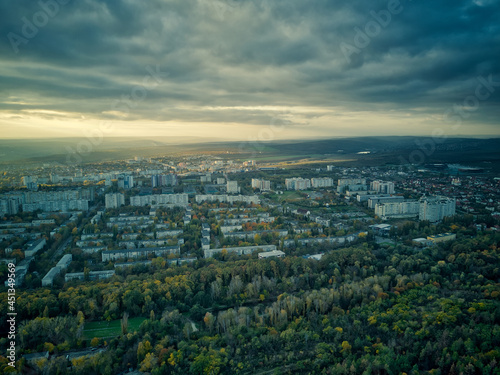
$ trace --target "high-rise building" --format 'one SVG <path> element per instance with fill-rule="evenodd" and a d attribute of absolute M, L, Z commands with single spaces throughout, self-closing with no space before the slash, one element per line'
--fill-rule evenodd
<path fill-rule="evenodd" d="M 451 216 L 455 215 L 456 209 L 456 201 L 454 198 L 450 198 L 442 196 L 429 197 L 424 196 L 420 199 L 420 203 L 419 220 L 426 220 L 432 222 L 436 222 L 440 221 L 445 217 Z"/>
<path fill-rule="evenodd" d="M 154 175 L 151 177 L 152 181 L 152 187 L 167 186 L 175 186 L 177 183 L 177 176 L 174 174 L 169 174 L 165 175 Z"/>
<path fill-rule="evenodd" d="M 237 181 L 229 181 L 228 179 L 227 184 L 227 193 L 230 194 L 235 194 L 239 193 L 239 189 Z"/>
<path fill-rule="evenodd" d="M 377 180 L 370 183 L 370 189 L 378 193 L 387 194 L 394 194 L 395 192 L 395 187 L 393 182 L 386 182 Z"/>
<path fill-rule="evenodd" d="M 16 199 L 4 199 L 0 200 L 0 215 L 14 215 L 18 213 L 19 207 L 19 201 Z"/>
<path fill-rule="evenodd" d="M 347 190 L 354 191 L 358 191 L 367 190 L 366 183 L 366 179 L 361 179 L 357 178 L 355 179 L 339 179 L 338 181 L 337 192 L 339 193 L 343 193 Z"/>
<path fill-rule="evenodd" d="M 333 185 L 333 179 L 331 178 L 312 178 L 311 180 L 311 184 L 313 188 L 319 188 L 328 187 L 332 187 Z"/>
<path fill-rule="evenodd" d="M 285 179 L 285 185 L 287 190 L 305 190 L 309 188 L 311 188 L 311 180 L 307 179 L 299 178 L 291 178 L 289 179 Z"/>
<path fill-rule="evenodd" d="M 50 182 L 54 184 L 60 183 L 59 182 L 60 180 L 58 175 L 56 174 L 50 174 Z"/>
<path fill-rule="evenodd" d="M 28 186 L 28 184 L 34 182 L 32 176 L 25 176 L 21 179 L 23 180 L 23 185 Z"/>
<path fill-rule="evenodd" d="M 105 206 L 107 209 L 114 208 L 118 208 L 123 205 L 125 204 L 125 202 L 124 195 L 120 193 L 114 193 L 110 194 L 106 194 L 105 197 Z"/>
<path fill-rule="evenodd" d="M 418 200 L 407 200 L 400 202 L 395 202 L 379 203 L 375 205 L 375 215 L 379 216 L 379 217 L 384 219 L 389 218 L 394 218 L 415 217 L 419 215 L 419 209 L 420 205 Z"/>
<path fill-rule="evenodd" d="M 211 183 L 212 181 L 212 175 L 211 173 L 207 173 L 207 174 L 200 176 L 200 182 L 203 183 Z"/>
<path fill-rule="evenodd" d="M 266 180 L 254 179 L 252 179 L 252 188 L 261 190 L 262 191 L 269 191 L 271 190 L 270 185 L 270 181 Z"/>
<path fill-rule="evenodd" d="M 134 187 L 134 177 L 130 175 L 124 177 L 124 188 L 126 189 L 130 189 Z"/>
<path fill-rule="evenodd" d="M 374 209 L 377 204 L 388 203 L 400 202 L 404 200 L 404 196 L 382 196 L 376 195 L 378 196 L 372 196 L 368 198 L 368 207 L 372 209 Z"/>

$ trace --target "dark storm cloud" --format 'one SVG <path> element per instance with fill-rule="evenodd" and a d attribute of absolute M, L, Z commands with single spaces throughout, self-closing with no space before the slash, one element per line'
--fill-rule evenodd
<path fill-rule="evenodd" d="M 340 43 L 355 46 L 356 27 L 363 31 L 374 19 L 372 12 L 386 12 L 391 1 L 271 0 L 242 1 L 228 0 L 71 1 L 64 5 L 55 0 L 35 1 L 20 0 L 0 2 L 0 99 L 2 111 L 17 112 L 20 108 L 58 110 L 90 116 L 114 117 L 118 115 L 110 110 L 112 103 L 141 82 L 149 67 L 159 65 L 165 74 L 162 84 L 148 92 L 147 98 L 129 112 L 127 120 L 140 119 L 269 124 L 267 111 L 251 109 L 258 106 L 299 106 L 350 110 L 411 111 L 422 107 L 430 114 L 441 113 L 454 103 L 461 103 L 477 86 L 476 77 L 493 75 L 495 81 L 500 81 L 500 2 L 493 0 L 476 0 L 400 1 L 400 11 L 359 51 L 346 57 Z M 494 123 L 499 116 L 500 86 L 472 118 L 477 123 Z M 58 4 L 56 13 L 30 37 L 22 33 L 25 21 L 36 22 L 37 13 L 54 3 Z M 248 110 L 227 110 L 235 106 L 249 106 Z M 16 103 L 12 98 L 24 98 L 27 104 Z M 306 116 L 322 116 L 320 111 Z"/>

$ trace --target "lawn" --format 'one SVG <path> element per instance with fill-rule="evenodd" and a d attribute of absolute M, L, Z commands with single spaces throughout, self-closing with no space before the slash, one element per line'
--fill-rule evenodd
<path fill-rule="evenodd" d="M 111 321 L 96 321 L 85 323 L 83 334 L 84 339 L 88 339 L 89 340 L 95 337 L 101 338 L 105 338 L 114 337 L 121 335 L 121 319 Z M 133 332 L 137 330 L 141 324 L 147 318 L 141 317 L 136 317 L 134 318 L 129 318 L 128 323 L 128 332 Z"/>
<path fill-rule="evenodd" d="M 284 193 L 282 194 L 275 194 L 269 195 L 269 199 L 270 198 L 278 202 L 283 200 L 290 201 L 294 201 L 304 199 L 303 194 L 297 191 L 284 191 Z"/>

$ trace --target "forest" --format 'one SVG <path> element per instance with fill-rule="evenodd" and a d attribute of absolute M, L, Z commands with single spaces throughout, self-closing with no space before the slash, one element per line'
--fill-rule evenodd
<path fill-rule="evenodd" d="M 499 245 L 500 233 L 481 233 L 473 238 L 462 236 L 459 240 L 421 249 L 399 244 L 394 247 L 373 246 L 369 241 L 330 252 L 319 261 L 291 255 L 281 259 L 258 260 L 255 255 L 244 257 L 229 256 L 226 260 L 202 259 L 191 265 L 169 267 L 163 258 L 155 258 L 152 264 L 120 269 L 112 279 L 66 285 L 61 291 L 41 288 L 19 292 L 17 300 L 20 344 L 24 353 L 50 351 L 51 357 L 34 363 L 18 360 L 17 371 L 38 374 L 115 374 L 134 368 L 153 374 L 401 374 L 498 374 L 500 357 Z M 121 333 L 115 337 L 84 338 L 85 322 L 121 320 Z M 59 353 L 91 347 L 106 349 L 96 355 L 70 360 Z M 128 318 L 145 317 L 137 330 L 128 330 Z M 0 362 L 2 374 L 13 370 L 2 355 Z M 0 325 L 5 330 L 7 317 L 2 315 Z M 6 339 L 1 339 L 2 348 L 7 347 Z"/>

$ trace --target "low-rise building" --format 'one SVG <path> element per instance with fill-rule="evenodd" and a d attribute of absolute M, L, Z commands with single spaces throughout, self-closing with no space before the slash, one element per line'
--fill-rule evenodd
<path fill-rule="evenodd" d="M 454 233 L 444 233 L 442 234 L 435 235 L 431 236 L 428 236 L 427 239 L 428 240 L 435 244 L 436 243 L 444 242 L 454 240 L 456 239 L 456 234 Z"/>
<path fill-rule="evenodd" d="M 88 274 L 88 279 L 91 280 L 100 280 L 109 278 L 116 274 L 114 270 L 105 270 L 103 271 L 90 271 Z M 85 280 L 85 274 L 84 272 L 80 272 L 78 273 L 67 273 L 65 276 L 65 282 L 71 281 L 74 280 Z"/>
<path fill-rule="evenodd" d="M 151 255 L 156 257 L 163 256 L 167 256 L 171 254 L 180 255 L 180 246 L 176 245 L 178 246 L 174 246 L 155 248 L 142 248 L 138 249 L 116 250 L 103 251 L 101 255 L 103 262 L 115 260 L 125 258 L 131 258 L 135 259 L 144 257 L 148 257 Z"/>
<path fill-rule="evenodd" d="M 274 245 L 253 245 L 255 246 L 235 247 L 220 248 L 214 249 L 204 250 L 204 257 L 209 258 L 218 253 L 225 251 L 229 253 L 235 253 L 239 255 L 243 255 L 250 254 L 255 251 L 260 250 L 269 251 L 273 251 L 278 248 Z"/>
<path fill-rule="evenodd" d="M 274 250 L 274 251 L 263 252 L 258 254 L 258 258 L 261 259 L 262 259 L 273 257 L 283 258 L 286 254 L 282 251 L 278 250 Z"/>
<path fill-rule="evenodd" d="M 56 266 L 61 268 L 61 270 L 63 270 L 67 268 L 72 261 L 72 254 L 65 254 L 59 261 L 56 265 Z"/>
<path fill-rule="evenodd" d="M 61 270 L 62 269 L 56 266 L 52 268 L 51 268 L 47 274 L 46 274 L 42 280 L 42 286 L 46 287 L 49 286 L 49 287 L 53 285 L 54 278 L 60 274 Z"/>
<path fill-rule="evenodd" d="M 33 256 L 45 246 L 46 242 L 45 237 L 34 241 L 30 241 L 27 245 L 27 249 L 25 251 L 25 257 L 29 257 Z"/>
<path fill-rule="evenodd" d="M 202 250 L 209 250 L 210 248 L 210 241 L 209 239 L 204 237 L 204 238 L 201 239 Z"/>
<path fill-rule="evenodd" d="M 333 179 L 331 178 L 326 177 L 324 178 L 312 178 L 311 181 L 311 185 L 313 188 L 317 188 L 332 187 L 333 185 Z"/>

